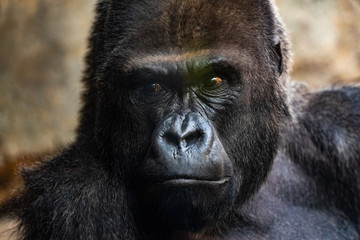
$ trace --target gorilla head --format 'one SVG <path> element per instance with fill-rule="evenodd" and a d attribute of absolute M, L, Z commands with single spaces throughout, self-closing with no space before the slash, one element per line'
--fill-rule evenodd
<path fill-rule="evenodd" d="M 138 205 L 134 211 L 146 212 L 149 218 L 158 220 L 171 228 L 182 229 L 196 229 L 220 222 L 231 214 L 231 210 L 248 199 L 264 180 L 270 168 L 278 146 L 281 131 L 290 115 L 284 86 L 287 76 L 289 58 L 283 30 L 270 1 L 254 0 L 197 1 L 168 0 L 164 1 L 103 1 L 98 4 L 98 15 L 91 41 L 91 51 L 88 57 L 89 76 L 84 80 L 88 88 L 84 96 L 86 101 L 79 130 L 79 137 L 95 138 L 100 159 L 109 172 L 125 183 Z"/>

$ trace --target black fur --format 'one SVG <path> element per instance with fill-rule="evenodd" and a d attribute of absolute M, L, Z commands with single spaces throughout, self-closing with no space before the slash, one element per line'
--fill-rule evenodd
<path fill-rule="evenodd" d="M 97 5 L 97 15 L 90 39 L 90 47 L 87 59 L 87 69 L 84 79 L 83 105 L 76 141 L 59 155 L 23 172 L 25 187 L 6 203 L 0 211 L 1 215 L 19 219 L 19 230 L 22 239 L 130 239 L 169 239 L 180 240 L 215 239 L 360 239 L 360 89 L 354 86 L 337 87 L 317 92 L 309 92 L 305 87 L 288 81 L 290 54 L 284 30 L 271 1 L 257 0 L 194 1 L 174 0 L 126 0 L 122 1 L 102 0 Z M 231 162 L 232 172 L 226 190 L 193 187 L 165 190 L 160 186 L 160 195 L 153 188 L 147 189 L 148 180 L 164 174 L 164 170 L 154 163 L 154 133 L 168 116 L 174 113 L 182 115 L 189 112 L 210 123 L 215 134 Z M 186 92 L 191 65 L 187 60 L 217 57 L 221 55 L 231 64 L 219 72 L 225 72 L 221 86 L 202 95 L 197 89 L 195 95 Z M 140 69 L 159 69 L 171 78 L 168 88 L 179 92 L 170 96 L 144 95 L 133 73 Z M 178 74 L 185 69 L 186 75 Z M 205 163 L 200 169 L 207 169 Z"/>

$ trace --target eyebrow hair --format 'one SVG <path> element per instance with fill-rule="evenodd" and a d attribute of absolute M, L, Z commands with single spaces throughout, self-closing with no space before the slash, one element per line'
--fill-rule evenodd
<path fill-rule="evenodd" d="M 220 67 L 223 68 L 227 68 L 231 66 L 231 63 L 225 58 L 221 56 L 215 56 L 215 57 L 210 55 L 206 58 L 193 59 L 193 61 L 189 60 L 191 61 L 186 62 L 187 67 L 197 68 L 201 69 L 202 68 L 216 68 Z"/>
<path fill-rule="evenodd" d="M 173 61 L 169 62 L 162 62 L 154 63 L 147 65 L 140 66 L 133 68 L 130 71 L 132 82 L 134 85 L 138 84 L 155 79 L 160 82 L 165 83 L 169 85 L 177 85 L 181 82 L 187 85 L 195 84 L 203 79 L 207 77 L 228 77 L 227 79 L 231 80 L 230 76 L 238 75 L 235 70 L 234 66 L 223 57 L 219 56 L 209 56 L 191 59 L 186 62 L 180 66 L 172 63 L 174 63 Z M 163 67 L 164 63 L 169 64 L 174 67 L 177 72 L 168 72 L 169 68 Z M 178 79 L 184 79 L 179 82 Z"/>
<path fill-rule="evenodd" d="M 200 73 L 208 73 L 226 70 L 235 70 L 231 63 L 227 61 L 224 57 L 220 56 L 213 56 L 201 56 L 193 58 L 181 58 L 186 62 L 183 62 L 179 59 L 175 59 L 178 61 L 174 61 L 174 58 L 168 59 L 170 58 L 163 58 L 169 61 L 146 62 L 148 64 L 135 65 L 127 70 L 131 73 L 134 73 L 144 71 L 144 72 L 153 73 L 167 74 L 167 70 L 170 69 L 164 66 L 168 64 L 175 67 L 174 69 L 181 70 L 187 72 L 191 75 Z M 176 64 L 180 62 L 180 66 Z"/>
<path fill-rule="evenodd" d="M 208 50 L 201 50 L 199 51 L 190 51 L 183 53 L 160 54 L 150 54 L 138 57 L 134 57 L 129 59 L 125 65 L 126 70 L 127 69 L 132 69 L 137 66 L 144 66 L 153 63 L 177 62 L 186 61 L 197 58 L 206 58 L 206 56 L 210 55 L 210 51 Z"/>
<path fill-rule="evenodd" d="M 191 52 L 187 52 L 182 54 L 166 54 L 148 55 L 140 57 L 132 58 L 125 63 L 125 70 L 134 71 L 132 70 L 140 69 L 144 68 L 144 69 L 153 67 L 159 64 L 164 64 L 184 62 L 186 68 L 190 70 L 191 69 L 204 69 L 214 67 L 218 68 L 222 67 L 225 68 L 229 68 L 231 65 L 225 57 L 217 55 L 208 51 L 204 50 L 204 51 Z"/>

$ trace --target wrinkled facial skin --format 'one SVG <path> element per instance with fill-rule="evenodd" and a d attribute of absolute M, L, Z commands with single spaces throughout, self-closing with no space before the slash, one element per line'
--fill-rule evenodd
<path fill-rule="evenodd" d="M 247 200 L 265 178 L 277 149 L 280 131 L 285 118 L 289 114 L 279 78 L 281 74 L 282 66 L 281 49 L 273 36 L 259 35 L 243 27 L 234 40 L 233 34 L 219 36 L 204 24 L 208 16 L 203 16 L 204 20 L 193 21 L 204 25 L 198 26 L 200 30 L 194 34 L 191 27 L 193 16 L 178 16 L 168 17 L 177 6 L 171 5 L 160 13 L 161 18 L 150 16 L 153 21 L 148 21 L 130 34 L 127 41 L 123 40 L 112 48 L 99 76 L 98 83 L 98 92 L 99 98 L 96 137 L 102 141 L 97 142 L 103 153 L 103 159 L 108 159 L 109 169 L 122 178 L 127 178 L 137 206 L 134 211 L 146 212 L 154 224 L 165 225 L 171 229 L 197 231 L 206 226 L 211 226 L 230 216 L 234 206 L 242 203 Z M 216 20 L 214 29 L 222 26 L 226 27 L 228 23 L 214 12 L 206 11 Z M 167 27 L 180 24 L 182 38 Z M 254 36 L 258 41 L 251 41 Z M 196 8 L 196 4 L 188 7 Z M 155 38 L 148 38 L 149 34 Z"/>

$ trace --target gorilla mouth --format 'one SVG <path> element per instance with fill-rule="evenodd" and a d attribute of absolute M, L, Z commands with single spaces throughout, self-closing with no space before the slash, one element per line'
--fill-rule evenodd
<path fill-rule="evenodd" d="M 171 187 L 194 186 L 203 185 L 213 185 L 213 186 L 225 184 L 225 183 L 229 182 L 230 178 L 231 177 L 225 177 L 218 180 L 197 179 L 191 178 L 179 178 L 167 180 L 161 183 L 162 186 Z"/>

